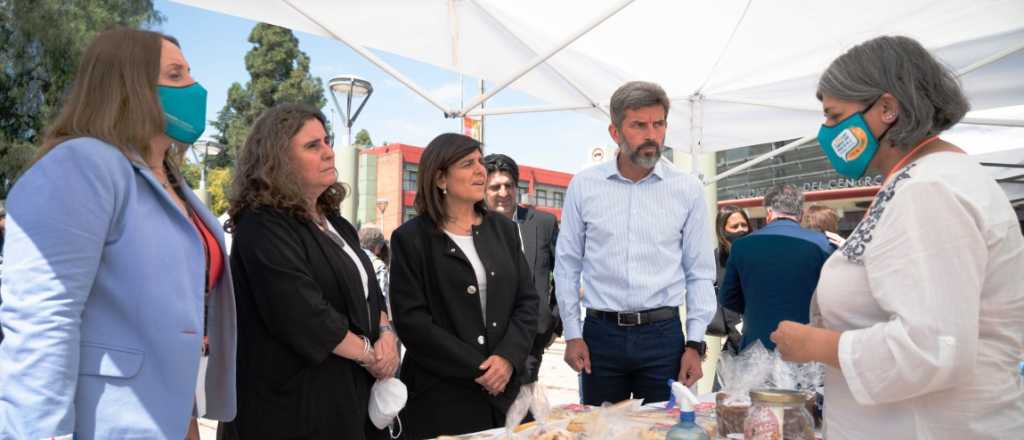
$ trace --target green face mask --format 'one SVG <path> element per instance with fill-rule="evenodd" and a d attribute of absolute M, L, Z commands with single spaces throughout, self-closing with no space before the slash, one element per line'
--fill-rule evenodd
<path fill-rule="evenodd" d="M 206 104 L 207 92 L 198 82 L 184 87 L 158 86 L 158 93 L 165 116 L 165 133 L 174 140 L 187 144 L 191 144 L 198 140 L 205 129 L 206 121 Z"/>

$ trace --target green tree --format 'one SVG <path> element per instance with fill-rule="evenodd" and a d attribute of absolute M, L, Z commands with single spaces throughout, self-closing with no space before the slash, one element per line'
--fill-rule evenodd
<path fill-rule="evenodd" d="M 213 213 L 219 216 L 228 210 L 228 201 L 227 194 L 231 183 L 232 175 L 232 168 L 207 169 L 207 191 L 210 197 L 210 208 Z"/>
<path fill-rule="evenodd" d="M 164 17 L 154 9 L 152 0 L 0 0 L 0 197 L 5 197 L 16 176 L 33 157 L 45 127 L 59 111 L 63 97 L 73 80 L 81 54 L 97 33 L 115 26 L 137 27 L 162 23 Z"/>
<path fill-rule="evenodd" d="M 366 129 L 361 129 L 356 135 L 353 144 L 365 147 L 372 147 L 373 143 L 369 134 Z"/>
<path fill-rule="evenodd" d="M 247 41 L 255 45 L 245 56 L 245 64 L 251 79 L 243 86 L 236 82 L 230 86 L 226 103 L 212 124 L 220 133 L 216 140 L 227 147 L 208 162 L 213 167 L 229 166 L 233 163 L 236 152 L 243 144 L 253 123 L 262 112 L 280 103 L 305 103 L 319 109 L 325 105 L 322 80 L 309 74 L 310 58 L 298 47 L 298 40 L 291 30 L 260 22 L 253 29 Z"/>

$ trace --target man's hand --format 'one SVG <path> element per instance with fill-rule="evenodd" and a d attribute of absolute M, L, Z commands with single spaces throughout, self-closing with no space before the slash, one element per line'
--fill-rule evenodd
<path fill-rule="evenodd" d="M 585 371 L 587 374 L 591 374 L 591 365 L 590 361 L 589 350 L 586 344 L 582 338 L 577 338 L 566 341 L 566 348 L 564 356 L 564 360 L 571 368 L 577 372 Z"/>
<path fill-rule="evenodd" d="M 697 350 L 690 348 L 685 348 L 681 360 L 681 369 L 678 376 L 678 381 L 689 388 L 691 386 L 703 377 L 701 358 Z"/>
<path fill-rule="evenodd" d="M 486 372 L 481 376 L 474 380 L 480 384 L 492 395 L 497 395 L 503 392 L 510 379 L 513 369 L 510 363 L 502 357 L 495 355 L 491 355 L 478 367 Z"/>
<path fill-rule="evenodd" d="M 374 362 L 368 365 L 368 370 L 375 378 L 380 379 L 391 377 L 394 375 L 399 363 L 399 357 L 397 351 L 397 340 L 393 332 L 386 331 L 382 333 L 373 347 L 374 358 Z"/>

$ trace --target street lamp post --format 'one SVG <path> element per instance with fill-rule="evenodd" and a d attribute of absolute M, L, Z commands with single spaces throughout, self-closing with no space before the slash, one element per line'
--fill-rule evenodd
<path fill-rule="evenodd" d="M 206 175 L 207 167 L 207 159 L 210 154 L 216 155 L 220 153 L 222 146 L 214 141 L 208 140 L 201 140 L 192 145 L 191 149 L 194 158 L 199 162 L 197 155 L 200 148 L 202 149 L 202 156 L 200 170 L 200 179 L 198 191 L 199 197 L 209 208 L 210 206 L 209 195 L 207 189 Z"/>
<path fill-rule="evenodd" d="M 378 219 L 379 227 L 382 232 L 384 231 L 384 214 L 388 205 L 388 200 L 383 198 L 378 198 L 376 204 L 378 212 Z"/>
<path fill-rule="evenodd" d="M 357 173 L 358 165 L 358 151 L 352 144 L 352 126 L 374 91 L 370 82 L 353 75 L 343 75 L 333 78 L 327 83 L 331 93 L 331 99 L 335 108 L 341 116 L 347 132 L 347 143 L 343 146 L 335 146 L 335 165 L 338 170 L 338 180 L 348 184 L 352 190 L 351 194 L 342 202 L 341 213 L 353 223 L 357 223 L 358 191 Z M 361 98 L 361 99 L 353 112 L 353 98 Z"/>

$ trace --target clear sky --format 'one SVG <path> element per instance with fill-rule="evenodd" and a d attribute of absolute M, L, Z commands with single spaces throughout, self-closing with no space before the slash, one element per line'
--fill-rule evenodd
<path fill-rule="evenodd" d="M 332 77 L 342 74 L 352 74 L 371 81 L 375 91 L 353 126 L 353 134 L 365 127 L 376 145 L 384 141 L 424 146 L 436 135 L 450 131 L 461 132 L 461 119 L 445 119 L 439 110 L 341 43 L 327 38 L 296 32 L 301 48 L 311 59 L 311 73 L 321 78 L 325 86 Z M 162 0 L 157 0 L 154 7 L 167 18 L 163 24 L 154 28 L 178 39 L 191 66 L 193 75 L 208 91 L 208 119 L 214 119 L 225 103 L 228 89 L 233 82 L 244 84 L 250 77 L 244 66 L 244 56 L 253 46 L 246 40 L 256 22 Z M 607 133 L 607 122 L 573 112 L 504 115 L 488 117 L 485 128 L 487 152 L 508 154 L 522 164 L 575 173 L 586 163 L 590 149 L 597 146 L 614 147 Z M 384 60 L 452 107 L 458 107 L 460 98 L 458 74 L 391 54 L 376 52 Z M 488 102 L 489 106 L 539 105 L 544 103 L 520 92 L 506 88 Z M 475 78 L 466 77 L 463 82 L 466 103 L 472 99 L 478 86 Z M 322 110 L 331 118 L 333 107 L 325 90 L 328 105 Z M 343 141 L 346 132 L 339 129 L 336 136 Z M 340 128 L 340 115 L 335 115 L 334 126 Z M 207 126 L 208 134 L 214 129 Z"/>

